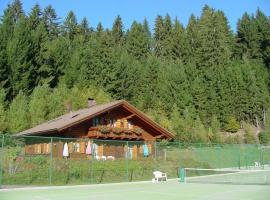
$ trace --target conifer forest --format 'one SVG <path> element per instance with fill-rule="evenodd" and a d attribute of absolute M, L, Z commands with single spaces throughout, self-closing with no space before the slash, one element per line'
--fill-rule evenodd
<path fill-rule="evenodd" d="M 230 27 L 225 13 L 205 5 L 202 9 L 200 16 L 191 15 L 188 23 L 185 27 L 178 18 L 171 18 L 169 14 L 156 16 L 153 29 L 149 27 L 147 17 L 142 21 L 134 21 L 130 27 L 125 27 L 120 15 L 116 16 L 111 28 L 104 28 L 101 21 L 96 27 L 91 27 L 91 19 L 84 18 L 79 22 L 74 12 L 70 11 L 65 18 L 60 18 L 52 6 L 41 8 L 37 3 L 28 14 L 23 9 L 22 1 L 15 0 L 6 7 L 0 21 L 0 132 L 14 134 L 54 118 L 66 112 L 66 104 L 71 101 L 73 110 L 86 107 L 88 97 L 95 98 L 98 103 L 103 103 L 118 99 L 125 99 L 152 118 L 162 126 L 175 134 L 175 139 L 182 142 L 243 143 L 256 143 L 259 137 L 254 132 L 254 128 L 259 129 L 263 138 L 269 141 L 270 123 L 270 73 L 270 19 L 259 8 L 255 14 L 244 13 L 238 21 L 236 31 Z M 244 134 L 240 133 L 242 129 Z"/>

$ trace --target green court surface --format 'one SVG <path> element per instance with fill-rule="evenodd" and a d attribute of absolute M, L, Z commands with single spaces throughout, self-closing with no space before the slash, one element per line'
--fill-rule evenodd
<path fill-rule="evenodd" d="M 41 188 L 4 189 L 0 190 L 0 199 L 3 200 L 108 200 L 147 200 L 151 199 L 160 200 L 211 200 L 270 200 L 270 185 L 242 185 L 220 184 L 208 184 L 186 183 L 180 183 L 175 180 L 170 180 L 170 181 L 159 183 L 142 182 L 134 183 L 106 184 L 94 185 L 72 186 L 45 187 Z"/>

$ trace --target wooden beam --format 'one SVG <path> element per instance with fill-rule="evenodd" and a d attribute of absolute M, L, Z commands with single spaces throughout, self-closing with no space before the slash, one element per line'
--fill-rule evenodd
<path fill-rule="evenodd" d="M 135 114 L 132 114 L 128 116 L 124 119 L 129 119 L 135 116 Z"/>

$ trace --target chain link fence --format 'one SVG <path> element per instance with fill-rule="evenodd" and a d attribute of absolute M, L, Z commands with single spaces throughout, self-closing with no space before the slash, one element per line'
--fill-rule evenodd
<path fill-rule="evenodd" d="M 127 182 L 149 180 L 153 179 L 153 171 L 157 170 L 166 172 L 169 178 L 178 178 L 178 167 L 213 168 L 228 168 L 245 169 L 254 168 L 254 162 L 260 163 L 258 167 L 262 168 L 266 165 L 270 165 L 270 148 L 267 146 L 263 146 L 255 144 L 184 144 L 177 142 L 170 142 L 126 141 L 104 140 L 81 138 L 68 138 L 31 136 L 17 137 L 9 135 L 0 135 L 0 156 L 1 161 L 0 166 L 0 185 L 59 185 L 74 184 L 91 184 L 121 182 Z"/>

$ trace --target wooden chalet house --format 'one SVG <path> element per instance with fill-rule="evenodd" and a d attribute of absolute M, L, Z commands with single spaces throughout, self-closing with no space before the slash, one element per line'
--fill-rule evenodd
<path fill-rule="evenodd" d="M 25 155 L 38 155 L 51 154 L 51 148 L 54 157 L 62 157 L 63 148 L 65 143 L 68 143 L 69 154 L 71 158 L 87 158 L 86 151 L 87 145 L 91 142 L 92 147 L 91 158 L 104 158 L 108 157 L 117 159 L 125 157 L 127 151 L 129 152 L 130 158 L 135 159 L 143 155 L 143 146 L 148 145 L 149 155 L 153 154 L 153 142 L 159 140 L 164 139 L 169 140 L 173 138 L 173 135 L 126 101 L 120 100 L 100 105 L 96 104 L 95 100 L 89 98 L 88 103 L 88 108 L 83 109 L 73 112 L 68 113 L 57 118 L 24 131 L 17 134 L 18 137 L 29 136 L 54 137 L 52 144 L 48 139 L 44 139 L 27 137 L 25 148 Z M 66 140 L 63 138 L 73 138 Z M 127 146 L 127 141 L 129 141 Z"/>

